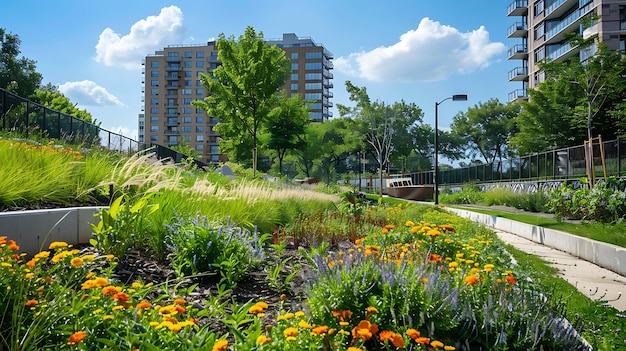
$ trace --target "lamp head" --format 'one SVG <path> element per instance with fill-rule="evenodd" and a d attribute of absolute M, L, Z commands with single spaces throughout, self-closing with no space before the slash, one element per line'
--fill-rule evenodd
<path fill-rule="evenodd" d="M 468 100 L 468 96 L 465 94 L 460 94 L 456 95 L 453 95 L 452 98 L 453 101 L 466 101 Z"/>

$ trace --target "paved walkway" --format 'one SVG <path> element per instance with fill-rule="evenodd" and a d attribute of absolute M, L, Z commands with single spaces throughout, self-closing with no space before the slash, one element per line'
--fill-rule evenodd
<path fill-rule="evenodd" d="M 497 235 L 505 242 L 524 252 L 541 257 L 555 267 L 559 269 L 559 276 L 573 285 L 581 292 L 592 299 L 606 301 L 612 306 L 621 311 L 626 311 L 626 277 L 613 272 L 559 250 L 553 249 L 513 234 L 495 229 Z M 621 296 L 623 292 L 625 296 Z"/>

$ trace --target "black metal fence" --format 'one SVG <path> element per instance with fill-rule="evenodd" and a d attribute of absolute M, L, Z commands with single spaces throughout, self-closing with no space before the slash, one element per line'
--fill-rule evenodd
<path fill-rule="evenodd" d="M 531 181 L 564 180 L 585 177 L 587 176 L 586 157 L 586 145 L 565 148 L 484 164 L 452 169 L 439 170 L 439 185 L 453 185 L 474 182 L 486 183 L 493 182 Z M 594 177 L 599 180 L 608 177 L 626 177 L 626 140 L 618 138 L 618 139 L 602 142 L 600 148 L 600 142 L 594 142 L 592 148 Z M 433 184 L 433 171 L 410 173 L 405 175 L 412 178 L 414 184 Z"/>
<path fill-rule="evenodd" d="M 111 149 L 131 154 L 139 150 L 139 142 L 118 133 L 109 131 L 89 122 L 56 110 L 51 109 L 40 104 L 14 94 L 0 87 L 0 129 L 8 131 L 14 131 L 27 136 L 40 134 L 42 137 L 58 139 L 75 144 L 82 144 L 92 147 L 98 145 Z"/>
<path fill-rule="evenodd" d="M 141 144 L 136 140 L 102 128 L 84 120 L 44 106 L 40 104 L 14 94 L 0 87 L 0 130 L 13 131 L 26 136 L 38 134 L 43 137 L 62 140 L 69 143 L 84 145 L 88 147 L 101 146 L 111 150 L 132 154 L 148 149 L 156 153 L 158 159 L 171 158 L 176 164 L 189 157 L 174 150 L 158 144 Z M 207 166 L 203 162 L 193 161 L 200 168 Z"/>

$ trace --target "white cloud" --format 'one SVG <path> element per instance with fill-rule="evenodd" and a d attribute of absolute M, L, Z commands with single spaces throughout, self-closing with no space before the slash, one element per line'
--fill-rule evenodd
<path fill-rule="evenodd" d="M 67 82 L 60 85 L 59 90 L 66 96 L 75 103 L 82 106 L 124 106 L 124 104 L 115 96 L 109 93 L 105 88 L 98 85 L 94 81 L 84 80 L 85 81 L 71 82 Z"/>
<path fill-rule="evenodd" d="M 120 66 L 126 69 L 138 69 L 141 65 L 141 60 L 152 51 L 161 49 L 170 44 L 175 44 L 182 41 L 185 29 L 183 26 L 183 14 L 180 8 L 173 6 L 162 8 L 158 16 L 149 16 L 145 19 L 140 20 L 131 26 L 129 33 L 122 36 L 116 33 L 110 28 L 104 29 L 100 35 L 96 48 L 96 61 L 101 62 L 108 66 Z"/>
<path fill-rule="evenodd" d="M 119 134 L 137 141 L 138 137 L 138 129 L 131 129 L 127 127 L 122 126 L 118 126 L 110 129 L 111 132 Z"/>
<path fill-rule="evenodd" d="M 374 81 L 403 81 L 407 82 L 422 81 L 436 81 L 445 79 L 454 74 L 465 74 L 489 66 L 495 57 L 506 50 L 503 43 L 489 41 L 489 34 L 483 26 L 476 30 L 466 33 L 461 33 L 455 28 L 441 24 L 428 18 L 423 18 L 416 29 L 400 35 L 400 41 L 388 47 L 380 47 L 368 52 L 353 53 L 346 57 L 339 57 L 334 61 L 335 69 L 340 72 Z"/>

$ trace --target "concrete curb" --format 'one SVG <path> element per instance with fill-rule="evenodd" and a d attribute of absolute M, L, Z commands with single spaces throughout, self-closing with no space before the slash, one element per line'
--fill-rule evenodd
<path fill-rule="evenodd" d="M 447 208 L 445 209 L 457 215 L 499 230 L 515 234 L 519 236 L 540 244 L 565 252 L 626 277 L 626 265 L 620 265 L 621 261 L 626 263 L 626 248 L 581 237 L 564 232 L 523 223 L 496 216 L 483 214 L 461 209 Z"/>
<path fill-rule="evenodd" d="M 89 223 L 97 223 L 97 219 L 93 217 L 102 207 L 73 207 L 69 208 L 40 210 L 19 211 L 0 213 L 0 234 L 14 240 L 20 247 L 20 251 L 30 255 L 34 255 L 42 250 L 46 250 L 51 242 L 62 241 L 71 244 L 87 244 L 92 235 L 92 229 Z"/>

